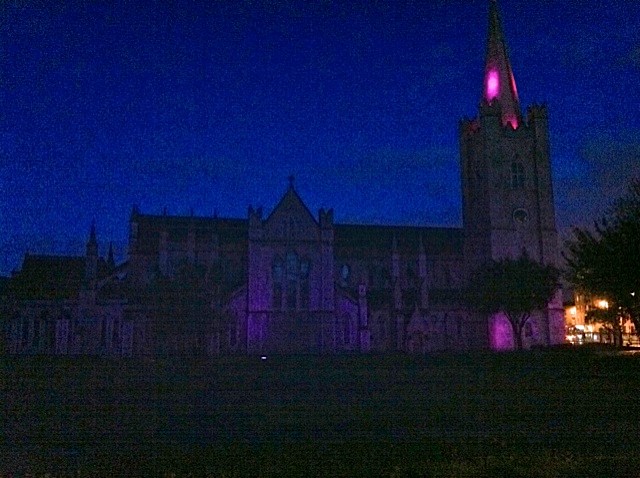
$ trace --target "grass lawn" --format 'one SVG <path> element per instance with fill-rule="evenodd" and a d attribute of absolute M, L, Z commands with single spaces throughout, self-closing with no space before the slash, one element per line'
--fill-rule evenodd
<path fill-rule="evenodd" d="M 0 448 L 0 473 L 20 471 L 56 475 L 80 471 L 80 476 L 184 475 L 239 476 L 640 476 L 640 355 L 577 348 L 500 354 L 482 353 L 417 357 L 400 355 L 314 356 L 225 357 L 209 360 L 160 359 L 153 361 L 44 357 L 0 358 L 2 414 Z"/>

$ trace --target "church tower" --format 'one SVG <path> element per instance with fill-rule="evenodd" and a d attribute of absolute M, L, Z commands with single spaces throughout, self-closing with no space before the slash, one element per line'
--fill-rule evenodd
<path fill-rule="evenodd" d="M 488 34 L 481 102 L 477 118 L 462 120 L 459 133 L 463 200 L 464 254 L 468 274 L 490 259 L 516 258 L 525 253 L 532 259 L 545 264 L 558 265 L 558 251 L 550 161 L 547 110 L 545 105 L 533 105 L 528 108 L 526 116 L 522 115 L 515 81 L 503 32 L 496 0 L 490 0 Z M 551 318 L 547 316 L 545 343 L 557 343 L 558 330 L 551 331 Z"/>
<path fill-rule="evenodd" d="M 463 221 L 465 233 L 465 256 L 471 269 L 488 260 L 509 257 L 516 258 L 525 251 L 531 258 L 546 264 L 557 264 L 557 242 L 550 162 L 547 113 L 546 106 L 535 105 L 528 108 L 526 118 L 522 117 L 515 80 L 509 59 L 496 0 L 490 0 L 489 27 L 482 96 L 478 118 L 462 121 L 459 132 L 463 197 Z"/>

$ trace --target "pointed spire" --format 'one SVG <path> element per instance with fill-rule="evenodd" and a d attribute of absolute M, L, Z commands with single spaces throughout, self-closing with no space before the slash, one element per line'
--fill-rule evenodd
<path fill-rule="evenodd" d="M 93 220 L 91 226 L 90 231 L 89 238 L 86 245 L 86 256 L 96 256 L 97 258 L 98 252 L 98 246 L 96 234 L 96 229 L 95 220 Z"/>
<path fill-rule="evenodd" d="M 110 242 L 109 245 L 108 253 L 107 262 L 108 267 L 111 269 L 115 268 L 115 262 L 113 248 L 112 242 Z"/>
<path fill-rule="evenodd" d="M 89 289 L 93 289 L 95 285 L 95 281 L 97 277 L 98 249 L 96 234 L 95 220 L 93 220 L 91 226 L 89 239 L 86 245 L 85 266 L 85 277 L 86 285 Z"/>
<path fill-rule="evenodd" d="M 502 30 L 498 7 L 497 0 L 490 0 L 489 15 L 489 27 L 484 76 L 483 99 L 489 103 L 498 102 L 501 108 L 503 125 L 509 123 L 516 129 L 521 121 L 521 114 L 517 90 L 507 51 L 506 43 Z"/>
<path fill-rule="evenodd" d="M 94 244 L 92 243 L 97 243 L 96 233 L 96 229 L 95 220 L 93 220 L 91 224 L 90 232 L 89 243 Z"/>

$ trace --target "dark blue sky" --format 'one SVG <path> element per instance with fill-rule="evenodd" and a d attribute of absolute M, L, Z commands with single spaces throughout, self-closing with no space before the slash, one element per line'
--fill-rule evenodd
<path fill-rule="evenodd" d="M 143 212 L 159 213 L 165 205 L 172 214 L 212 215 L 245 217 L 248 204 L 272 208 L 286 189 L 288 174 L 294 174 L 299 192 L 313 212 L 320 207 L 335 207 L 337 221 L 393 224 L 460 225 L 461 209 L 457 131 L 459 118 L 476 114 L 481 92 L 486 37 L 488 1 L 329 1 L 143 2 L 29 2 L 5 0 L 0 7 L 0 274 L 19 266 L 23 252 L 81 252 L 92 218 L 96 221 L 101 248 L 112 239 L 123 254 L 132 203 L 138 204 Z M 545 101 L 549 106 L 558 227 L 591 222 L 622 190 L 628 178 L 640 174 L 640 7 L 639 1 L 559 1 L 501 0 L 502 19 L 522 105 Z"/>

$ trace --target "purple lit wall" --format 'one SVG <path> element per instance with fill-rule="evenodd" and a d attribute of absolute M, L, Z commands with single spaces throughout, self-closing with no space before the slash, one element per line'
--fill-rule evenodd
<path fill-rule="evenodd" d="M 514 339 L 511 325 L 507 318 L 502 313 L 492 315 L 489 321 L 489 335 L 491 348 L 495 350 L 510 350 L 514 348 Z"/>

